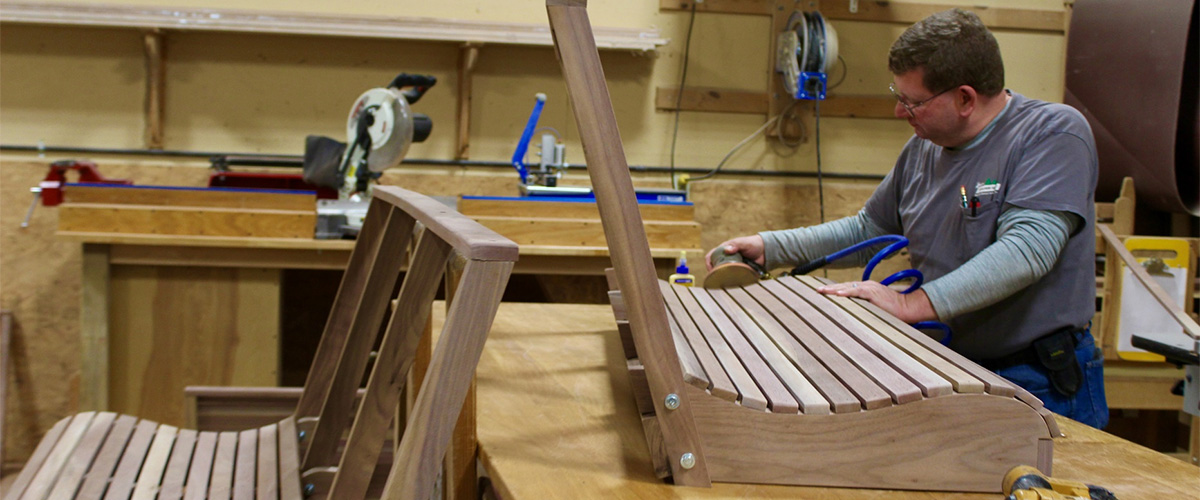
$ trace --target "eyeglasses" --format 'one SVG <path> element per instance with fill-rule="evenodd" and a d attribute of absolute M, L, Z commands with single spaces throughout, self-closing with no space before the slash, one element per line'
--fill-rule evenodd
<path fill-rule="evenodd" d="M 911 117 L 915 117 L 915 109 L 923 105 L 937 97 L 957 87 L 952 87 L 939 92 L 928 98 L 915 103 L 909 103 L 906 97 L 901 94 L 896 90 L 895 84 L 894 82 L 889 84 L 889 89 L 898 102 L 903 106 Z"/>

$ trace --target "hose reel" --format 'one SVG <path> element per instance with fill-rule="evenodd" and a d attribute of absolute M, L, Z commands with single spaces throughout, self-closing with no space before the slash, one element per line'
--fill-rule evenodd
<path fill-rule="evenodd" d="M 828 72 L 832 69 L 838 58 L 838 41 L 836 31 L 819 12 L 795 11 L 790 17 L 785 30 L 778 35 L 777 46 L 776 71 L 782 74 L 784 86 L 794 98 L 808 100 L 825 100 Z"/>

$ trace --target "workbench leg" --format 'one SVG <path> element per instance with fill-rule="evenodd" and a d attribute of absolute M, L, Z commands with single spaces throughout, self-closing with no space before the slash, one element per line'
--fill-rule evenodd
<path fill-rule="evenodd" d="M 82 255 L 82 278 L 80 318 L 81 356 L 80 411 L 103 411 L 108 409 L 109 353 L 109 286 L 110 280 L 109 245 L 84 243 Z"/>
<path fill-rule="evenodd" d="M 1190 462 L 1194 465 L 1200 466 L 1200 417 L 1192 415 L 1191 417 L 1189 447 Z"/>

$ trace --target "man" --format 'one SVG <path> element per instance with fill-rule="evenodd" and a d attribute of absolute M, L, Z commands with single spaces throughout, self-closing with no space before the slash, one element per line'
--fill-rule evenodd
<path fill-rule="evenodd" d="M 922 289 L 905 296 L 872 280 L 822 287 L 821 292 L 866 299 L 905 321 L 941 320 L 953 328 L 952 348 L 1032 392 L 1052 411 L 1101 429 L 1109 421 L 1103 386 L 1102 361 L 1088 329 L 1094 309 L 1094 191 L 1098 174 L 1096 150 L 1089 126 L 1078 111 L 1063 105 L 1033 100 L 1004 89 L 1004 70 L 997 42 L 975 14 L 956 9 L 932 15 L 907 29 L 891 47 L 889 58 L 896 117 L 907 119 L 915 131 L 892 169 L 858 215 L 812 227 L 758 233 L 723 243 L 725 253 L 738 253 L 771 269 L 807 262 L 868 238 L 885 234 L 902 234 L 909 238 L 911 261 L 928 280 Z"/>

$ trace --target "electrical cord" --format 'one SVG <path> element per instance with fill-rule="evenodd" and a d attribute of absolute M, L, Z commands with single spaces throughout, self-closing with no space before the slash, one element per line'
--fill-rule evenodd
<path fill-rule="evenodd" d="M 697 177 L 693 177 L 689 179 L 689 183 L 708 179 L 716 175 L 733 155 L 757 136 L 762 133 L 770 126 L 777 123 L 782 124 L 781 118 L 786 116 L 789 111 L 794 108 L 798 101 L 794 101 L 780 114 L 773 118 L 769 119 L 761 126 L 733 147 L 713 169 L 706 173 Z M 783 127 L 779 126 L 777 130 Z"/>
<path fill-rule="evenodd" d="M 681 65 L 682 63 L 680 82 L 677 91 L 677 97 L 675 105 L 675 114 L 669 163 L 672 188 L 678 190 L 678 183 L 675 170 L 676 160 L 676 149 L 681 111 L 681 106 L 688 66 L 688 62 L 690 50 L 690 46 L 696 11 L 696 2 L 692 2 L 691 7 L 687 33 L 685 37 L 685 45 Z"/>

